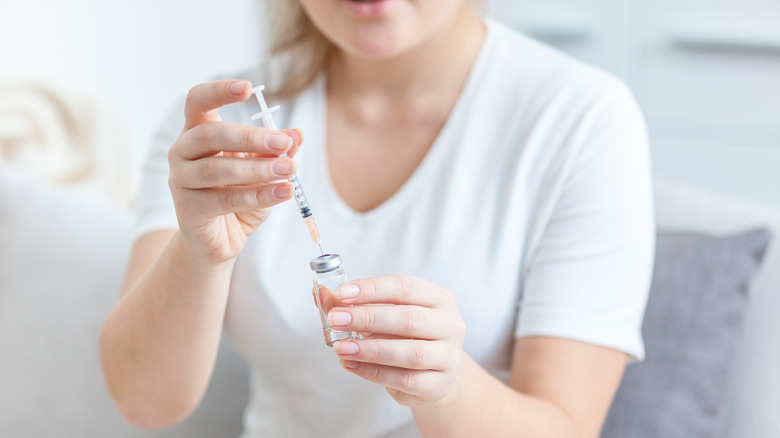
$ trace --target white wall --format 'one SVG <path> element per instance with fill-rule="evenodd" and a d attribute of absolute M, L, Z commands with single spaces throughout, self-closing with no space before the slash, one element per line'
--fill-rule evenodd
<path fill-rule="evenodd" d="M 119 119 L 125 140 L 121 146 L 132 169 L 136 169 L 155 126 L 178 98 L 184 96 L 190 87 L 210 78 L 244 70 L 255 64 L 260 47 L 258 19 L 260 15 L 253 0 L 204 1 L 168 0 L 103 1 L 99 0 L 3 0 L 0 9 L 0 78 L 38 79 L 89 93 Z"/>
<path fill-rule="evenodd" d="M 602 67 L 623 78 L 635 93 L 646 115 L 650 131 L 654 170 L 656 174 L 740 198 L 780 207 L 780 24 L 780 2 L 767 0 L 575 0 L 490 0 L 491 10 L 512 26 L 579 58 Z"/>

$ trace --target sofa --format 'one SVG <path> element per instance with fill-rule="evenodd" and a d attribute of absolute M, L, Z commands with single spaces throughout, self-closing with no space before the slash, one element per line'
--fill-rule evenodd
<path fill-rule="evenodd" d="M 0 437 L 14 437 L 235 437 L 240 433 L 242 409 L 248 398 L 247 368 L 226 341 L 222 343 L 214 375 L 203 401 L 192 417 L 166 430 L 146 431 L 129 425 L 116 413 L 103 382 L 98 357 L 98 337 L 102 321 L 115 301 L 130 245 L 130 215 L 125 205 L 92 188 L 50 182 L 24 167 L 0 162 L 0 347 Z M 713 321 L 706 308 L 693 305 L 693 312 L 675 315 L 681 301 L 691 301 L 684 287 L 657 309 L 660 326 L 683 328 L 657 340 L 657 333 L 648 333 L 648 361 L 630 365 L 619 398 L 623 411 L 611 413 L 604 436 L 709 436 L 766 438 L 780 436 L 780 381 L 775 374 L 780 368 L 780 319 L 774 316 L 780 305 L 780 246 L 769 243 L 769 232 L 780 237 L 780 211 L 727 198 L 658 177 L 655 185 L 658 231 L 669 232 L 663 239 L 676 245 L 667 246 L 663 256 L 673 261 L 661 263 L 678 273 L 662 281 L 667 285 L 688 277 L 696 258 L 724 251 L 717 243 L 723 241 L 728 251 L 744 253 L 741 259 L 726 264 L 740 267 L 732 290 L 719 293 L 742 295 L 738 300 L 718 298 L 725 322 L 711 332 L 709 328 L 696 327 L 691 321 Z M 680 358 L 674 343 L 692 333 L 696 334 L 695 345 L 710 350 Z M 647 398 L 648 389 L 665 381 L 677 382 L 668 394 Z M 698 379 L 708 380 L 707 391 L 686 384 Z M 700 254 L 683 249 L 692 242 L 698 245 Z M 655 369 L 632 373 L 644 364 Z M 706 266 L 698 278 L 710 278 Z M 674 397 L 683 401 L 677 404 L 668 401 Z M 653 356 L 659 345 L 663 355 Z M 687 260 L 674 259 L 685 252 Z M 676 239 L 675 232 L 689 240 Z"/>

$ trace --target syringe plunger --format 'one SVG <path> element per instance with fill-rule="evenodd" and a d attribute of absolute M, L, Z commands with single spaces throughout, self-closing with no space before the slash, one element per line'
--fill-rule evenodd
<path fill-rule="evenodd" d="M 315 222 L 314 217 L 296 173 L 289 180 L 293 186 L 295 195 L 295 199 L 302 217 L 309 233 L 312 239 L 320 248 L 321 253 L 323 252 L 320 243 L 320 235 Z M 279 109 L 279 105 L 269 108 L 262 93 L 265 87 L 262 85 L 252 88 L 254 93 L 261 108 L 261 111 L 250 118 L 256 120 L 261 118 L 265 127 L 272 130 L 277 131 L 277 128 L 272 118 L 271 113 Z M 281 156 L 288 157 L 286 153 Z"/>
<path fill-rule="evenodd" d="M 265 88 L 264 84 L 253 88 L 253 91 L 259 104 L 261 108 L 260 112 L 250 117 L 252 120 L 256 120 L 262 118 L 264 126 L 269 129 L 276 131 L 277 129 L 275 124 L 271 116 L 271 113 L 280 109 L 278 105 L 269 108 L 263 96 L 262 92 Z"/>

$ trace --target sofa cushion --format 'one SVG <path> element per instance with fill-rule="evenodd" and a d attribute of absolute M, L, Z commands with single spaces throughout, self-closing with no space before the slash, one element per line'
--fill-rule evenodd
<path fill-rule="evenodd" d="M 780 320 L 777 316 L 777 311 L 780 307 L 780 244 L 774 243 L 768 248 L 760 269 L 752 279 L 750 287 L 750 304 L 744 321 L 743 332 L 736 350 L 728 388 L 730 402 L 726 438 L 771 438 L 780 437 L 780 418 L 777 414 L 777 408 L 780 404 L 780 381 L 777 377 L 777 371 L 780 367 L 780 343 L 775 336 L 766 335 L 772 333 L 780 333 Z M 719 235 L 731 234 L 736 231 L 761 227 L 769 229 L 774 236 L 780 236 L 780 210 L 769 205 L 731 197 L 682 182 L 656 176 L 654 183 L 656 218 L 659 229 L 687 229 Z"/>
<path fill-rule="evenodd" d="M 723 435 L 727 405 L 727 384 L 733 351 L 738 342 L 747 304 L 750 279 L 758 268 L 770 241 L 770 233 L 763 228 L 724 237 L 688 232 L 658 232 L 655 270 L 643 328 L 647 356 L 645 361 L 629 365 L 605 424 L 601 438 L 636 437 L 669 437 L 676 436 L 713 438 Z"/>
<path fill-rule="evenodd" d="M 130 214 L 125 210 L 94 191 L 50 185 L 27 170 L 0 163 L 0 324 L 0 436 L 38 438 L 58 436 L 68 437 L 157 438 L 202 438 L 220 436 L 238 436 L 241 430 L 241 415 L 248 396 L 248 380 L 244 363 L 227 345 L 223 344 L 211 384 L 199 408 L 190 418 L 176 426 L 156 432 L 140 429 L 125 422 L 116 411 L 104 383 L 98 356 L 98 336 L 104 320 L 116 300 L 130 244 Z"/>

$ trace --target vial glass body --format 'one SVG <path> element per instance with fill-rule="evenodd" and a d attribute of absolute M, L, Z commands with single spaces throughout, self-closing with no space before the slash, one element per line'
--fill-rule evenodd
<path fill-rule="evenodd" d="M 359 333 L 352 331 L 339 331 L 330 328 L 327 323 L 327 315 L 331 308 L 340 305 L 335 292 L 336 288 L 342 283 L 346 281 L 345 273 L 343 269 L 339 268 L 326 272 L 316 272 L 314 282 L 314 287 L 313 292 L 317 307 L 319 311 L 326 343 L 328 346 L 332 346 L 336 341 L 344 339 L 359 339 Z"/>

